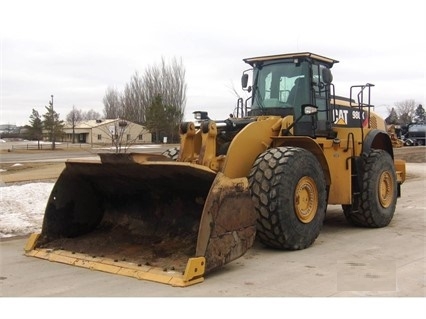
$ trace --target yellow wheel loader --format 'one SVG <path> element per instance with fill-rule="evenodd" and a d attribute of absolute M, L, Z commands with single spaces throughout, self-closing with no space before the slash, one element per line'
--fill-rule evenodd
<path fill-rule="evenodd" d="M 253 244 L 255 237 L 266 246 L 287 250 L 303 249 L 312 245 L 321 231 L 328 204 L 341 205 L 344 215 L 352 225 L 374 228 L 387 226 L 391 222 L 405 177 L 405 162 L 394 160 L 392 144 L 383 120 L 374 111 L 370 99 L 372 84 L 351 86 L 349 98 L 336 96 L 330 69 L 338 61 L 315 54 L 305 52 L 243 59 L 252 69 L 243 72 L 242 85 L 252 96 L 245 101 L 239 98 L 234 116 L 222 121 L 210 121 L 203 112 L 196 112 L 197 121 L 181 123 L 180 128 L 181 142 L 179 148 L 167 151 L 163 155 L 143 154 L 100 154 L 100 159 L 95 161 L 69 160 L 54 187 L 47 204 L 41 234 L 32 234 L 25 247 L 26 255 L 86 268 L 179 286 L 186 286 L 201 282 L 206 274 L 242 256 Z"/>

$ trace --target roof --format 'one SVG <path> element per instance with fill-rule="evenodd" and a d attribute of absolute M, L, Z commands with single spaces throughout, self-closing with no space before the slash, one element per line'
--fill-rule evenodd
<path fill-rule="evenodd" d="M 88 129 L 98 127 L 107 124 L 113 123 L 119 120 L 120 119 L 104 119 L 100 120 L 91 120 L 79 122 L 77 124 L 74 128 L 77 129 Z M 65 128 L 72 128 L 72 124 L 68 122 L 67 122 L 64 127 Z"/>
<path fill-rule="evenodd" d="M 265 61 L 269 61 L 285 59 L 291 59 L 303 57 L 306 57 L 321 61 L 331 65 L 331 67 L 334 63 L 338 63 L 339 61 L 316 54 L 308 52 L 302 52 L 300 53 L 292 53 L 273 55 L 248 58 L 243 59 L 243 61 L 251 65 L 252 65 L 256 62 Z"/>

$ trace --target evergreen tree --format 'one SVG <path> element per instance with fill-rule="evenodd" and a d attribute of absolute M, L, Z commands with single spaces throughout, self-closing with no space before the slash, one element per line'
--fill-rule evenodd
<path fill-rule="evenodd" d="M 167 129 L 167 115 L 166 108 L 163 104 L 162 97 L 158 94 L 146 110 L 146 121 L 145 125 L 147 129 L 154 133 L 156 143 L 160 142 L 159 138 L 161 133 L 165 134 Z"/>
<path fill-rule="evenodd" d="M 416 109 L 415 114 L 415 118 L 417 122 L 424 123 L 426 118 L 425 113 L 425 111 L 421 104 L 420 103 Z"/>
<path fill-rule="evenodd" d="M 47 132 L 49 136 L 49 138 L 52 143 L 52 149 L 56 148 L 55 140 L 62 135 L 63 129 L 64 124 L 62 120 L 59 120 L 59 114 L 55 111 L 54 111 L 52 103 L 48 103 L 50 105 L 45 107 L 47 111 L 43 116 L 44 120 L 43 121 L 43 127 Z"/>
<path fill-rule="evenodd" d="M 32 109 L 32 113 L 30 116 L 30 121 L 29 119 L 30 124 L 29 129 L 30 139 L 36 139 L 38 142 L 38 149 L 40 149 L 40 141 L 42 138 L 42 132 L 43 126 L 41 118 L 38 111 L 34 109 Z"/>
<path fill-rule="evenodd" d="M 390 125 L 391 124 L 397 124 L 398 122 L 398 116 L 394 108 L 392 108 L 389 115 L 385 120 L 386 124 Z"/>

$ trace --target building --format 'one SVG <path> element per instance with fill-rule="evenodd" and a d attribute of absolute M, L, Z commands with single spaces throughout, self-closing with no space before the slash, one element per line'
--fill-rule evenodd
<path fill-rule="evenodd" d="M 128 121 L 120 119 L 105 119 L 101 120 L 92 120 L 79 122 L 74 126 L 75 143 L 87 143 L 93 145 L 114 145 L 117 141 L 123 145 L 133 144 L 148 143 L 152 143 L 152 135 L 144 126 Z M 71 123 L 66 123 L 63 129 L 64 134 L 62 140 L 64 142 L 73 142 L 73 128 Z"/>
<path fill-rule="evenodd" d="M 9 124 L 0 124 L 0 134 L 6 134 L 19 133 L 19 127 L 15 126 L 17 125 Z"/>

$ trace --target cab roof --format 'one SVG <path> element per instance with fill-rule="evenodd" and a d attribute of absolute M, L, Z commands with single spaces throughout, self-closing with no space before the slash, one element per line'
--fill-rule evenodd
<path fill-rule="evenodd" d="M 252 66 L 257 62 L 271 61 L 284 59 L 305 58 L 310 58 L 316 60 L 321 61 L 327 64 L 331 67 L 334 63 L 338 63 L 339 61 L 329 58 L 316 54 L 308 52 L 302 52 L 300 53 L 292 53 L 273 55 L 248 58 L 243 59 L 243 61 L 251 65 Z"/>

